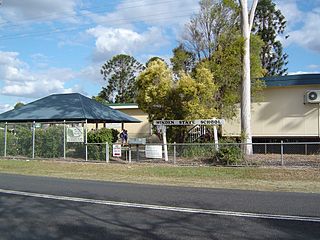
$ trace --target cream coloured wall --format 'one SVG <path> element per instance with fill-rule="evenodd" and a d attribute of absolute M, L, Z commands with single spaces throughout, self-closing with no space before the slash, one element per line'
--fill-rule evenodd
<path fill-rule="evenodd" d="M 151 126 L 149 122 L 148 121 L 148 115 L 144 112 L 141 110 L 137 108 L 138 109 L 118 109 L 118 110 L 135 118 L 142 121 L 141 123 L 124 123 L 124 128 L 129 131 L 128 132 L 129 137 L 147 137 L 151 135 Z"/>
<path fill-rule="evenodd" d="M 151 126 L 148 121 L 148 115 L 137 107 L 133 109 L 131 106 L 127 108 L 123 107 L 117 109 L 117 107 L 113 107 L 113 108 L 137 119 L 143 121 L 139 123 L 124 123 L 123 127 L 128 131 L 129 138 L 130 137 L 147 137 L 151 135 Z M 120 133 L 122 129 L 121 123 L 111 123 L 113 124 L 106 123 L 106 127 L 108 128 L 112 128 L 117 129 Z M 96 124 L 92 124 L 90 122 L 88 125 L 88 131 L 96 129 Z M 98 125 L 98 129 L 103 128 L 103 123 L 99 123 Z"/>
<path fill-rule="evenodd" d="M 286 136 L 315 137 L 319 136 L 319 104 L 304 104 L 304 95 L 307 90 L 311 90 L 320 89 L 320 85 L 302 85 L 304 86 L 280 87 L 270 87 L 263 90 L 262 99 L 258 104 L 258 102 L 252 103 L 252 119 L 251 124 L 253 137 L 280 136 Z M 223 135 L 228 136 L 240 136 L 240 127 L 239 112 L 234 120 L 227 120 L 223 128 Z"/>

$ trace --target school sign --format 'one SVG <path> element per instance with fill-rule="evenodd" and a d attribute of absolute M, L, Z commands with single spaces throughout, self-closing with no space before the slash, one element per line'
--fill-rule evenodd
<path fill-rule="evenodd" d="M 196 120 L 154 120 L 153 123 L 155 125 L 169 126 L 186 125 L 223 125 L 225 121 L 224 119 L 198 119 Z"/>

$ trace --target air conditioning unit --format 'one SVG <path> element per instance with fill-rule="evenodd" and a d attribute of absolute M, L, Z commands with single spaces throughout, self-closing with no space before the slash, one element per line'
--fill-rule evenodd
<path fill-rule="evenodd" d="M 305 97 L 305 103 L 320 103 L 320 90 L 308 90 L 307 92 L 306 90 Z"/>

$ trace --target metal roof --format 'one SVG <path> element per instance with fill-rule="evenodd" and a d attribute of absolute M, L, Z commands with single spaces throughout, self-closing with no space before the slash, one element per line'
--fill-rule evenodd
<path fill-rule="evenodd" d="M 265 82 L 267 87 L 284 87 L 288 86 L 307 85 L 315 85 L 320 84 L 320 74 L 298 74 L 296 75 L 290 75 L 280 76 L 266 77 L 262 78 Z"/>
<path fill-rule="evenodd" d="M 96 101 L 77 93 L 72 93 L 68 94 L 54 94 L 37 100 L 19 108 L 8 111 L 4 113 L 0 114 L 0 122 L 29 122 L 34 121 L 39 122 L 62 121 L 64 120 L 69 121 L 80 121 L 97 122 L 118 123 L 122 122 L 126 123 L 135 122 L 141 122 L 141 121 L 117 110 L 115 110 Z"/>

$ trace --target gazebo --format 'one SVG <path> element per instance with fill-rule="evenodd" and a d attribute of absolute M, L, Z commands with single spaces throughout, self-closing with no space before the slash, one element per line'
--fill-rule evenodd
<path fill-rule="evenodd" d="M 36 123 L 48 123 L 53 124 L 57 123 L 64 124 L 64 159 L 65 157 L 65 133 L 66 135 L 65 126 L 66 124 L 74 122 L 83 123 L 85 133 L 86 155 L 86 161 L 87 159 L 87 123 L 95 123 L 96 125 L 100 123 L 106 124 L 107 123 L 137 123 L 141 121 L 117 110 L 115 110 L 94 100 L 77 93 L 71 93 L 67 94 L 55 94 L 42 98 L 18 108 L 0 114 L 0 122 L 6 123 L 5 126 L 5 139 L 4 156 L 6 156 L 6 145 L 7 123 L 32 123 L 33 135 L 32 139 L 33 149 L 32 157 L 34 158 L 35 130 Z"/>

